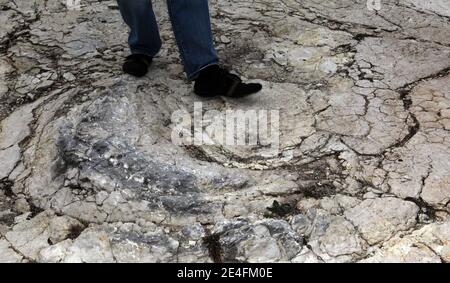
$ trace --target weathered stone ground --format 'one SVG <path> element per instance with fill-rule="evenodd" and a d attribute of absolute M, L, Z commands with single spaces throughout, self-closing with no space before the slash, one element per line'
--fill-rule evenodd
<path fill-rule="evenodd" d="M 224 99 L 204 100 L 195 97 L 184 78 L 163 1 L 154 1 L 165 45 L 146 79 L 134 79 L 120 72 L 122 58 L 127 54 L 126 29 L 120 18 L 115 1 L 82 1 L 82 11 L 67 11 L 63 0 L 0 0 L 0 262 L 237 262 L 450 262 L 450 1 L 382 0 L 382 9 L 377 12 L 367 10 L 366 1 L 354 0 L 317 1 L 313 0 L 211 0 L 214 29 L 222 61 L 247 78 L 261 81 L 265 86 L 263 94 L 237 101 Z M 264 158 L 265 147 L 244 148 L 217 146 L 176 146 L 171 141 L 171 114 L 178 109 L 192 110 L 194 101 L 203 101 L 205 109 L 280 109 L 282 154 L 276 158 Z"/>

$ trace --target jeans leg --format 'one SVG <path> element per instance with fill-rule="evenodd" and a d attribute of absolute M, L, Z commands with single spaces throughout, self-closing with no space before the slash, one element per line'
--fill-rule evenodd
<path fill-rule="evenodd" d="M 125 22 L 129 26 L 130 30 L 128 43 L 133 54 L 144 54 L 153 57 L 158 53 L 161 48 L 162 43 L 161 42 L 159 31 L 152 5 L 151 0 L 117 0 L 121 14 Z"/>
<path fill-rule="evenodd" d="M 209 9 L 207 0 L 167 0 L 169 13 L 176 39 L 184 65 L 187 76 L 190 80 L 194 79 L 200 70 L 210 65 L 218 64 L 218 58 L 216 50 L 214 46 L 213 36 L 211 28 Z"/>

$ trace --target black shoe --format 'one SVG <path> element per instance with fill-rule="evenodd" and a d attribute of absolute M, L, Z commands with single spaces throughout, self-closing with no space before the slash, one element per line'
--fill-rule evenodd
<path fill-rule="evenodd" d="M 141 54 L 133 54 L 129 56 L 128 56 L 125 61 L 123 65 L 123 71 L 128 74 L 132 75 L 136 77 L 142 77 L 146 75 L 148 71 L 148 69 L 152 62 L 153 58 L 149 56 Z"/>
<path fill-rule="evenodd" d="M 258 83 L 243 83 L 239 77 L 216 65 L 212 65 L 200 71 L 198 78 L 195 80 L 194 93 L 203 97 L 211 97 L 222 96 L 236 98 L 241 98 L 258 92 L 262 89 L 262 85 Z"/>

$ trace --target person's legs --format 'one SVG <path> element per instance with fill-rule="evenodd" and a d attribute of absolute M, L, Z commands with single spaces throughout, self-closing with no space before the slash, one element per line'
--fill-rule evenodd
<path fill-rule="evenodd" d="M 201 70 L 209 66 L 218 64 L 218 56 L 214 46 L 213 37 L 211 26 L 208 2 L 207 0 L 167 0 L 168 9 L 177 43 L 183 62 L 188 79 L 191 80 L 195 79 Z"/>
<path fill-rule="evenodd" d="M 117 0 L 121 14 L 125 22 L 130 28 L 129 40 L 128 41 L 132 54 L 143 54 L 153 58 L 160 50 L 161 46 L 161 41 L 158 27 L 152 5 L 151 0 Z M 193 0 L 185 0 L 189 2 Z"/>
<path fill-rule="evenodd" d="M 218 66 L 218 57 L 214 45 L 209 12 L 208 0 L 167 0 L 168 8 L 176 39 L 184 65 L 188 80 L 195 80 L 194 91 L 199 96 L 214 96 L 243 97 L 261 90 L 261 84 L 253 83 L 243 83 L 239 77 L 230 73 Z M 117 0 L 123 19 L 131 29 L 129 39 L 129 43 L 132 54 L 126 60 L 123 66 L 124 72 L 140 78 L 146 74 L 153 57 L 158 53 L 161 47 L 161 42 L 158 27 L 152 7 L 151 0 Z"/>

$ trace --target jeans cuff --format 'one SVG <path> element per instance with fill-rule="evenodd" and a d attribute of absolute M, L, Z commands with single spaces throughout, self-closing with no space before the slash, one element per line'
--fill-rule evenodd
<path fill-rule="evenodd" d="M 200 68 L 196 71 L 192 73 L 187 75 L 188 80 L 191 81 L 195 80 L 198 77 L 199 73 L 200 72 L 206 68 L 214 65 L 218 65 L 220 63 L 217 61 L 210 63 Z"/>
<path fill-rule="evenodd" d="M 137 49 L 133 49 L 135 48 L 131 49 L 130 48 L 131 54 L 140 54 L 148 56 L 153 58 L 157 55 L 155 54 L 154 54 L 145 50 Z"/>

